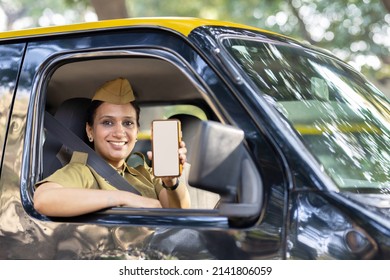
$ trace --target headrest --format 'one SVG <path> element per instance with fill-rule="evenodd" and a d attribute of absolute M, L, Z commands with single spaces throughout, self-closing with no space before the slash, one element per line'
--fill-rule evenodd
<path fill-rule="evenodd" d="M 191 145 L 191 139 L 193 139 L 193 137 L 196 131 L 197 126 L 201 121 L 202 120 L 193 115 L 187 114 L 176 114 L 171 116 L 170 115 L 169 119 L 177 119 L 181 122 L 182 138 L 188 149 Z"/>

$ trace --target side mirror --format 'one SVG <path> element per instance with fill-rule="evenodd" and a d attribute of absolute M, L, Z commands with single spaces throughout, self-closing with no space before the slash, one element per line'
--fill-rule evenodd
<path fill-rule="evenodd" d="M 217 193 L 221 196 L 221 203 L 219 207 L 220 214 L 229 217 L 255 217 L 259 215 L 261 209 L 263 196 L 263 188 L 261 179 L 253 161 L 252 160 L 244 145 L 244 133 L 242 130 L 226 125 L 211 121 L 201 121 L 198 125 L 195 135 L 191 140 L 192 146 L 187 158 L 192 163 L 188 180 L 190 185 L 198 188 Z"/>

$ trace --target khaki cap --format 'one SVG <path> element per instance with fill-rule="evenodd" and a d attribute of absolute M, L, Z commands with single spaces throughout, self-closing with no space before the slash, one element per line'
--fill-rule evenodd
<path fill-rule="evenodd" d="M 114 104 L 119 104 L 117 105 L 125 104 L 129 103 L 135 100 L 134 94 L 131 86 L 128 80 L 124 78 L 119 78 L 112 80 L 105 83 L 97 90 L 92 100 L 98 100 Z"/>

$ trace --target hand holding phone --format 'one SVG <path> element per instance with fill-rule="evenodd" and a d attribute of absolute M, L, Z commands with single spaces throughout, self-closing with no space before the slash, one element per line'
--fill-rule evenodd
<path fill-rule="evenodd" d="M 152 123 L 152 160 L 153 172 L 154 176 L 159 177 L 177 177 L 181 176 L 182 166 L 180 163 L 179 156 L 179 148 L 181 140 L 181 132 L 180 121 L 175 119 L 170 119 L 168 120 L 154 120 Z"/>

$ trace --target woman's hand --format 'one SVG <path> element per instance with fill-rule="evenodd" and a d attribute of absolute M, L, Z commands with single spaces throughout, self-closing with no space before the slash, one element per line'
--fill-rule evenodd
<path fill-rule="evenodd" d="M 184 140 L 183 142 L 182 140 L 179 144 L 179 157 L 180 163 L 183 167 L 186 161 L 186 156 L 187 150 L 185 144 Z"/>

